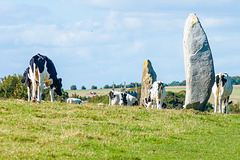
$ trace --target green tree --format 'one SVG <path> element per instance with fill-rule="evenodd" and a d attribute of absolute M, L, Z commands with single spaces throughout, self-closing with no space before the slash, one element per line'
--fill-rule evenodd
<path fill-rule="evenodd" d="M 14 98 L 23 99 L 27 99 L 27 88 L 25 84 L 26 83 L 21 83 L 22 75 L 16 75 L 10 76 L 10 75 L 7 77 L 5 77 L 1 79 L 0 86 L 0 97 L 5 98 Z"/>
<path fill-rule="evenodd" d="M 167 91 L 166 94 L 166 98 L 165 96 L 164 103 L 166 104 L 167 108 L 176 109 L 181 109 L 183 107 L 185 100 L 185 96 L 186 92 L 184 91 L 177 92 Z"/>
<path fill-rule="evenodd" d="M 109 85 L 106 85 L 102 88 L 107 89 L 111 88 L 110 87 Z"/>
<path fill-rule="evenodd" d="M 91 89 L 97 89 L 97 86 L 92 85 Z"/>
<path fill-rule="evenodd" d="M 232 76 L 234 77 L 229 76 L 230 80 L 231 78 L 231 83 L 234 85 L 239 85 L 240 83 L 240 77 L 238 76 Z"/>
<path fill-rule="evenodd" d="M 77 86 L 75 85 L 73 85 L 69 88 L 72 90 L 77 90 Z"/>
<path fill-rule="evenodd" d="M 87 87 L 83 86 L 82 85 L 81 90 L 86 90 L 86 88 Z"/>
<path fill-rule="evenodd" d="M 181 82 L 180 81 L 179 86 L 186 86 L 186 80 L 185 80 Z"/>
<path fill-rule="evenodd" d="M 169 84 L 167 85 L 170 86 L 179 86 L 180 82 L 178 81 L 174 81 Z"/>

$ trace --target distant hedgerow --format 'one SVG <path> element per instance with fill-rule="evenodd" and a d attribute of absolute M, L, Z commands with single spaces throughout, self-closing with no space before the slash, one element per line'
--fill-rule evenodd
<path fill-rule="evenodd" d="M 109 104 L 109 96 L 107 95 L 99 95 L 101 96 L 97 95 L 95 96 L 93 96 L 90 100 L 89 98 L 88 102 L 93 103 L 100 103 Z"/>

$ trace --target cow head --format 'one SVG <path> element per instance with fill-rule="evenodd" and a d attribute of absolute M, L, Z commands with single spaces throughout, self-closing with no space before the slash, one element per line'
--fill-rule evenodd
<path fill-rule="evenodd" d="M 24 72 L 21 82 L 24 83 L 25 83 L 26 79 L 27 81 L 29 70 L 29 66 Z"/>
<path fill-rule="evenodd" d="M 62 96 L 62 89 L 61 91 L 62 85 L 62 79 L 60 78 L 58 78 L 55 83 L 54 88 L 55 86 L 54 92 L 58 93 L 57 94 L 57 95 Z"/>
<path fill-rule="evenodd" d="M 224 86 L 227 81 L 227 79 L 225 79 L 225 75 L 221 75 L 222 87 Z"/>
<path fill-rule="evenodd" d="M 111 100 L 115 97 L 114 92 L 112 91 L 110 91 L 109 96 Z"/>
<path fill-rule="evenodd" d="M 220 85 L 220 87 L 224 87 L 227 81 L 226 76 L 224 74 L 220 73 L 221 74 L 217 74 L 215 77 L 215 81 L 218 88 Z"/>

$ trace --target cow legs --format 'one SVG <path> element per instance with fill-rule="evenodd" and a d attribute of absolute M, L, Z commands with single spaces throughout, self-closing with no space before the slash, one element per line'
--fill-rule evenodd
<path fill-rule="evenodd" d="M 54 102 L 54 93 L 53 88 L 50 88 L 50 92 L 51 102 Z"/>
<path fill-rule="evenodd" d="M 219 113 L 223 113 L 222 106 L 222 99 L 219 99 Z"/>
<path fill-rule="evenodd" d="M 32 102 L 35 102 L 36 100 L 36 91 L 37 83 L 35 78 L 36 76 L 36 67 L 34 63 L 33 67 L 34 68 L 30 67 L 30 75 L 32 83 Z"/>
<path fill-rule="evenodd" d="M 43 88 L 43 84 L 42 86 L 41 82 L 39 82 L 38 89 L 38 100 L 37 100 L 39 104 L 41 101 L 41 97 Z"/>
<path fill-rule="evenodd" d="M 151 101 L 147 103 L 146 104 L 146 108 L 148 108 L 152 105 L 152 101 Z"/>
<path fill-rule="evenodd" d="M 160 104 L 160 109 L 162 109 L 163 101 L 163 99 L 161 99 Z"/>
<path fill-rule="evenodd" d="M 159 109 L 159 100 L 157 96 L 156 103 L 156 108 Z"/>
<path fill-rule="evenodd" d="M 226 99 L 226 113 L 229 114 L 228 106 L 229 102 L 229 95 Z"/>
<path fill-rule="evenodd" d="M 218 101 L 218 98 L 215 98 L 215 100 L 214 113 L 218 112 L 217 111 Z"/>
<path fill-rule="evenodd" d="M 36 93 L 37 83 L 35 79 L 33 80 L 32 81 L 32 88 L 33 86 L 32 93 L 32 102 L 35 102 L 36 100 Z"/>
<path fill-rule="evenodd" d="M 154 106 L 153 99 L 151 103 L 152 105 L 152 110 Z"/>
<path fill-rule="evenodd" d="M 41 97 L 43 90 L 44 80 L 45 74 L 41 73 L 39 72 L 41 71 L 37 71 L 41 74 L 39 74 L 39 79 L 38 92 L 38 103 L 42 102 L 41 101 Z"/>
<path fill-rule="evenodd" d="M 31 92 L 30 94 L 31 91 L 29 87 L 27 87 L 28 95 L 28 101 L 32 100 L 31 99 Z"/>

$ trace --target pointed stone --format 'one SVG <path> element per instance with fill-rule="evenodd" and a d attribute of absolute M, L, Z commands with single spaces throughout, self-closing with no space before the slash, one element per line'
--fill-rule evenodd
<path fill-rule="evenodd" d="M 144 108 L 145 102 L 145 98 L 149 98 L 149 94 L 148 92 L 150 87 L 152 83 L 156 81 L 157 76 L 154 70 L 150 61 L 151 60 L 147 60 L 144 62 L 142 76 L 141 91 L 140 106 L 143 106 Z"/>
<path fill-rule="evenodd" d="M 200 109 L 206 105 L 210 96 L 212 87 L 214 82 L 214 68 L 212 55 L 210 47 L 208 41 L 207 37 L 196 14 L 192 13 L 188 17 L 185 24 L 184 33 L 183 43 L 184 55 L 185 73 L 186 79 L 186 87 L 185 108 L 191 108 Z"/>

